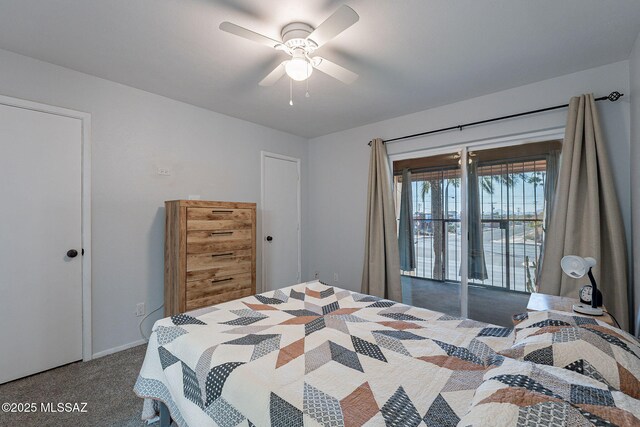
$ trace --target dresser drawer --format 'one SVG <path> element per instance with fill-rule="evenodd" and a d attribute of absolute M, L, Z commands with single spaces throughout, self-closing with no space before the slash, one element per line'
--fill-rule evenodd
<path fill-rule="evenodd" d="M 240 250 L 218 251 L 214 252 L 198 253 L 187 254 L 186 270 L 187 272 L 212 269 L 235 265 L 239 263 L 247 262 L 252 262 L 252 249 L 242 249 Z"/>
<path fill-rule="evenodd" d="M 252 248 L 252 236 L 253 234 L 251 229 L 222 230 L 208 231 L 192 230 L 187 232 L 187 253 L 218 252 L 222 251 L 248 249 Z"/>
<path fill-rule="evenodd" d="M 246 273 L 251 273 L 253 270 L 253 264 L 251 260 L 242 261 L 225 264 L 216 264 L 215 268 L 211 268 L 204 270 L 195 270 L 187 271 L 187 282 L 192 282 L 198 280 L 202 280 L 223 278 Z"/>
<path fill-rule="evenodd" d="M 203 280 L 187 282 L 186 289 L 187 310 L 198 308 L 250 295 L 252 291 L 252 276 L 250 271 L 249 273 L 240 274 L 224 278 Z"/>
<path fill-rule="evenodd" d="M 253 219 L 253 210 L 249 209 L 203 208 L 187 208 L 187 230 L 219 230 L 242 229 L 247 229 L 251 230 Z"/>
<path fill-rule="evenodd" d="M 226 292 L 222 294 L 218 294 L 200 298 L 187 300 L 186 305 L 186 311 L 193 310 L 241 298 L 252 295 L 252 291 L 251 286 L 247 288 L 242 288 L 237 290 L 233 290 Z"/>

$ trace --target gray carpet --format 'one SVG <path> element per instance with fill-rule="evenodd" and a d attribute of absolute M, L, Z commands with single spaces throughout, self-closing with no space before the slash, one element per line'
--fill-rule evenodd
<path fill-rule="evenodd" d="M 134 394 L 133 388 L 145 354 L 146 344 L 85 363 L 78 362 L 8 383 L 0 386 L 0 403 L 9 402 L 37 402 L 38 413 L 5 413 L 0 411 L 0 426 L 31 426 L 118 427 L 142 426 L 146 425 L 140 418 L 143 401 Z M 87 402 L 87 413 L 43 413 L 39 410 L 41 402 L 64 403 Z"/>

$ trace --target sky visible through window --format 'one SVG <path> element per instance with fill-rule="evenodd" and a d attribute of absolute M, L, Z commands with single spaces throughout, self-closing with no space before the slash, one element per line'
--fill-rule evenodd
<path fill-rule="evenodd" d="M 497 218 L 504 217 L 508 212 L 510 217 L 531 216 L 542 217 L 544 206 L 544 186 L 545 172 L 538 171 L 521 173 L 515 172 L 506 174 L 507 179 L 503 178 L 505 174 L 498 173 L 490 175 L 480 176 L 480 185 L 481 191 L 480 196 L 483 217 L 488 218 L 492 216 Z M 458 211 L 461 192 L 459 183 L 454 179 L 445 179 L 443 183 L 443 200 L 450 218 L 454 211 Z M 432 203 L 429 185 L 422 198 L 424 181 L 414 179 L 412 183 L 412 190 L 414 202 L 414 212 L 432 213 Z M 481 185 L 483 180 L 486 185 Z"/>

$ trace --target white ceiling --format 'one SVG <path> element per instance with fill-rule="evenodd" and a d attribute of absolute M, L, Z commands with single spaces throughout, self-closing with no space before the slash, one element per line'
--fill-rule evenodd
<path fill-rule="evenodd" d="M 627 59 L 640 28 L 640 0 L 455 0 L 234 0 L 0 0 L 0 44 L 1 48 L 298 135 L 313 137 L 621 60 Z M 311 98 L 304 99 L 304 83 L 294 84 L 294 107 L 288 105 L 288 78 L 271 87 L 258 87 L 258 82 L 284 58 L 284 54 L 220 31 L 217 25 L 228 20 L 279 40 L 280 28 L 294 20 L 317 26 L 344 2 L 360 14 L 360 21 L 320 49 L 319 54 L 358 73 L 361 77 L 349 87 L 316 71 L 309 80 Z"/>

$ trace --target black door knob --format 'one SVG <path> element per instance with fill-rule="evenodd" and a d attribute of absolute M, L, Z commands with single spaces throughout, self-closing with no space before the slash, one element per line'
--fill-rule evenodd
<path fill-rule="evenodd" d="M 78 251 L 74 249 L 71 249 L 67 251 L 66 255 L 70 258 L 74 258 L 78 255 Z"/>
<path fill-rule="evenodd" d="M 270 242 L 273 240 L 273 237 L 271 236 L 267 236 L 266 239 L 269 243 Z"/>

